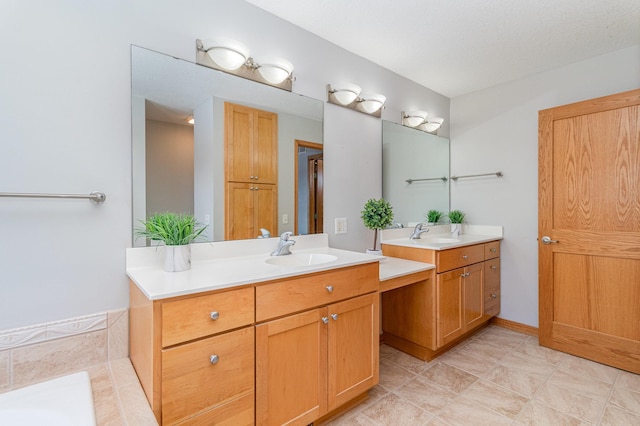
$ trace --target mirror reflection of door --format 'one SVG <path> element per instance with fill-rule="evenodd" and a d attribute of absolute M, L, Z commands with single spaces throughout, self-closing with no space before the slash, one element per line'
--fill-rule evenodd
<path fill-rule="evenodd" d="M 295 149 L 296 153 L 295 158 L 295 214 L 294 233 L 297 235 L 323 233 L 323 145 L 317 143 L 299 140 L 295 140 Z"/>

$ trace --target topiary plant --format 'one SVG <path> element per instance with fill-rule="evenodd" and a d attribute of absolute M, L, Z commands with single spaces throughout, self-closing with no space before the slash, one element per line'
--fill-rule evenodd
<path fill-rule="evenodd" d="M 465 216 L 465 213 L 460 210 L 453 210 L 448 213 L 448 217 L 449 219 L 452 224 L 462 224 Z"/>
<path fill-rule="evenodd" d="M 206 228 L 196 221 L 193 215 L 185 214 L 179 214 L 167 212 L 165 213 L 157 213 L 148 218 L 146 221 L 140 221 L 144 227 L 136 228 L 136 235 L 153 240 L 163 241 L 167 246 L 184 245 L 189 244 L 198 238 Z"/>
<path fill-rule="evenodd" d="M 365 204 L 361 214 L 364 224 L 368 228 L 374 230 L 374 242 L 372 250 L 376 250 L 378 237 L 378 231 L 387 227 L 392 223 L 393 217 L 392 205 L 387 201 L 382 198 L 378 200 L 369 199 Z"/>
<path fill-rule="evenodd" d="M 429 223 L 437 223 L 440 219 L 443 213 L 437 210 L 429 210 L 426 215 L 427 221 Z"/>

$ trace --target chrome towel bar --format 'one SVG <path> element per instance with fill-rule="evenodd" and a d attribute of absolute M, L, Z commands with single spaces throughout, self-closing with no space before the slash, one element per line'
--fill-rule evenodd
<path fill-rule="evenodd" d="M 430 178 L 412 179 L 408 179 L 404 182 L 406 182 L 410 184 L 413 182 L 422 181 L 428 181 L 441 180 L 444 182 L 448 181 L 447 177 L 433 177 L 435 178 Z"/>
<path fill-rule="evenodd" d="M 88 199 L 92 202 L 96 204 L 102 204 L 106 199 L 106 195 L 101 192 L 95 191 L 87 195 L 77 194 L 56 194 L 34 193 L 16 193 L 0 192 L 0 197 L 6 197 L 29 198 L 53 198 L 76 199 Z"/>
<path fill-rule="evenodd" d="M 492 176 L 503 177 L 503 173 L 501 171 L 497 171 L 499 172 L 480 174 L 471 175 L 457 176 L 452 176 L 451 179 L 455 181 L 456 181 L 461 178 L 484 177 L 482 176 Z"/>

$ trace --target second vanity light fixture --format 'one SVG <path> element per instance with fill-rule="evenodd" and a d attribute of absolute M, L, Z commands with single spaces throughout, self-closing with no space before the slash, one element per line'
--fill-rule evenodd
<path fill-rule="evenodd" d="M 234 40 L 223 38 L 213 38 L 215 39 L 196 40 L 196 63 L 212 68 L 288 91 L 292 91 L 292 83 L 295 79 L 293 75 L 293 65 L 285 59 L 272 57 L 256 62 L 250 55 L 249 48 L 244 44 Z"/>
<path fill-rule="evenodd" d="M 333 86 L 329 84 L 327 87 L 328 102 L 337 105 L 352 109 L 370 115 L 377 117 L 381 117 L 381 112 L 384 106 L 386 99 L 384 95 L 379 94 L 361 95 L 361 88 L 354 84 L 346 84 L 339 86 Z"/>
<path fill-rule="evenodd" d="M 430 116 L 426 111 L 409 111 L 402 113 L 402 124 L 406 126 L 414 128 L 430 133 L 437 134 L 437 131 L 445 120 L 441 118 Z"/>

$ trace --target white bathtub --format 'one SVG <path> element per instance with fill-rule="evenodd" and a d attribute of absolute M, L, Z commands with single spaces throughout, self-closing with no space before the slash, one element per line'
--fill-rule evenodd
<path fill-rule="evenodd" d="M 87 372 L 79 372 L 23 388 L 0 394 L 0 425 L 23 426 L 95 426 L 95 417 L 90 379 Z"/>

